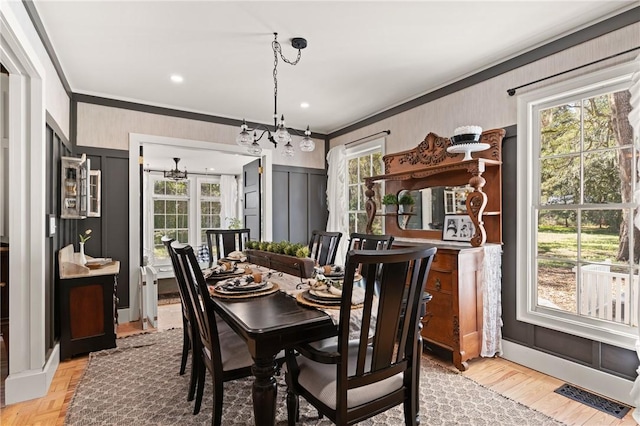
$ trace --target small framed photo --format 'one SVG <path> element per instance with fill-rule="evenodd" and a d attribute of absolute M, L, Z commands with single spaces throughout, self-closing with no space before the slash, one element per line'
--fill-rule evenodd
<path fill-rule="evenodd" d="M 447 241 L 463 241 L 468 242 L 475 233 L 475 227 L 470 217 L 466 214 L 456 215 L 445 215 L 442 240 Z"/>

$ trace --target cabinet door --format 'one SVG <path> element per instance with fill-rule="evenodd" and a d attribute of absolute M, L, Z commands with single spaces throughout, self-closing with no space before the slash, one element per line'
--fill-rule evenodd
<path fill-rule="evenodd" d="M 422 336 L 428 340 L 450 349 L 453 347 L 453 318 L 454 314 L 453 309 L 453 300 L 451 292 L 451 273 L 437 271 L 432 268 L 429 274 L 429 278 L 425 287 L 426 291 L 432 295 L 432 299 L 427 305 L 427 317 L 428 321 L 422 331 Z"/>

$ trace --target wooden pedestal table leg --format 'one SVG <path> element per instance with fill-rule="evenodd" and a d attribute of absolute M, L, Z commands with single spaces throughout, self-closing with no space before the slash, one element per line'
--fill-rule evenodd
<path fill-rule="evenodd" d="M 263 425 L 267 425 L 271 426 L 275 424 L 276 404 L 277 388 L 275 376 L 277 369 L 277 365 L 274 357 L 254 359 L 255 364 L 252 367 L 252 372 L 255 378 L 252 389 L 255 425 L 259 426 Z"/>

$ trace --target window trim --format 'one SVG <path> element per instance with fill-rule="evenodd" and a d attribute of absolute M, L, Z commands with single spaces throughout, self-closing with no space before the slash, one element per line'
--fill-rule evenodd
<path fill-rule="evenodd" d="M 534 238 L 537 224 L 534 201 L 539 195 L 538 170 L 534 170 L 533 163 L 535 151 L 534 135 L 537 128 L 534 113 L 538 106 L 551 103 L 555 99 L 596 91 L 606 87 L 611 88 L 626 83 L 631 84 L 633 74 L 638 70 L 635 62 L 628 62 L 519 95 L 517 99 L 518 152 L 517 157 L 517 214 L 519 218 L 516 233 L 517 248 L 516 261 L 516 320 L 521 321 L 635 351 L 635 345 L 638 335 L 638 330 L 632 331 L 629 326 L 607 323 L 601 320 L 583 317 L 536 305 L 537 296 L 536 287 L 532 282 L 536 274 L 534 270 L 535 262 Z"/>

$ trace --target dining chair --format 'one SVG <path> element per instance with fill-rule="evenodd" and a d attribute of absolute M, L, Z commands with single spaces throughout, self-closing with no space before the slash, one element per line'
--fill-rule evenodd
<path fill-rule="evenodd" d="M 186 278 L 189 300 L 194 312 L 198 331 L 197 345 L 194 345 L 194 352 L 199 351 L 198 358 L 199 362 L 195 408 L 199 410 L 202 400 L 204 389 L 206 368 L 210 373 L 213 384 L 213 395 L 212 424 L 218 426 L 222 423 L 223 383 L 229 381 L 250 376 L 253 360 L 244 341 L 222 320 L 218 318 L 214 311 L 213 302 L 208 291 L 208 287 L 198 263 L 195 253 L 190 245 L 173 242 L 170 247 L 176 253 L 179 267 L 182 274 Z"/>
<path fill-rule="evenodd" d="M 245 247 L 246 242 L 250 240 L 250 229 L 246 228 L 241 229 L 210 229 L 206 230 L 206 235 L 209 254 L 209 267 L 213 266 L 214 258 L 214 253 L 213 249 L 215 248 L 216 259 L 220 259 L 225 257 L 233 251 L 243 251 Z"/>
<path fill-rule="evenodd" d="M 191 350 L 192 354 L 192 363 L 187 401 L 193 401 L 197 382 L 198 364 L 196 357 L 199 356 L 197 352 L 193 350 L 194 346 L 194 338 L 198 338 L 193 308 L 190 303 L 184 276 L 181 269 L 179 268 L 177 256 L 171 248 L 171 244 L 175 240 L 165 235 L 161 240 L 167 249 L 174 271 L 175 278 L 177 283 L 182 308 L 183 340 L 182 353 L 179 374 L 183 375 L 185 372 L 188 355 Z M 197 414 L 196 410 L 193 414 Z"/>
<path fill-rule="evenodd" d="M 310 252 L 309 257 L 315 261 L 318 266 L 334 264 L 340 240 L 342 236 L 342 232 L 330 232 L 317 230 L 313 230 L 308 247 Z"/>
<path fill-rule="evenodd" d="M 373 234 L 357 233 L 355 232 L 350 234 L 350 237 L 348 246 L 348 250 L 354 250 L 358 249 L 363 250 L 379 250 L 390 249 L 394 240 L 394 236 L 385 234 L 379 235 Z"/>
<path fill-rule="evenodd" d="M 352 250 L 347 253 L 338 331 L 338 340 L 336 346 L 317 349 L 310 345 L 303 345 L 287 350 L 286 367 L 288 425 L 294 425 L 299 419 L 299 396 L 303 397 L 322 414 L 338 425 L 354 424 L 403 403 L 406 426 L 418 424 L 420 362 L 422 341 L 420 334 L 420 302 L 436 248 L 424 245 L 415 247 L 387 250 Z M 362 308 L 362 326 L 357 339 L 350 339 L 349 320 L 352 310 L 351 301 L 354 276 L 358 265 L 362 265 L 361 274 L 366 278 L 380 277 L 380 297 L 374 297 L 374 279 L 366 280 L 365 296 Z M 404 299 L 406 300 L 405 315 L 400 315 Z"/>

